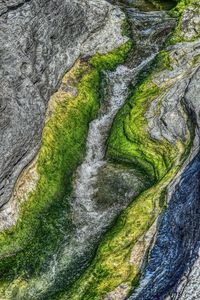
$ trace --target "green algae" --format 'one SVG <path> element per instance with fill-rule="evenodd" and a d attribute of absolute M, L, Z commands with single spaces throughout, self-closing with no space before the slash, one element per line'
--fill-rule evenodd
<path fill-rule="evenodd" d="M 118 288 L 124 283 L 127 287 L 127 293 L 133 289 L 137 284 L 140 277 L 140 265 L 130 263 L 131 253 L 139 238 L 145 234 L 165 207 L 165 195 L 166 189 L 169 184 L 177 174 L 190 151 L 194 134 L 194 129 L 188 118 L 187 140 L 184 142 L 179 140 L 174 144 L 170 144 L 167 140 L 163 139 L 159 141 L 151 138 L 147 130 L 147 123 L 145 114 L 153 100 L 158 99 L 161 101 L 166 92 L 167 87 L 161 88 L 156 85 L 153 80 L 153 75 L 163 70 L 172 70 L 169 54 L 167 51 L 161 51 L 155 61 L 155 65 L 149 74 L 145 75 L 136 87 L 133 88 L 131 96 L 126 103 L 118 113 L 114 121 L 108 141 L 107 152 L 107 158 L 113 162 L 128 163 L 133 167 L 137 166 L 142 171 L 154 182 L 153 186 L 138 196 L 126 210 L 122 214 L 118 219 L 113 227 L 106 235 L 99 247 L 92 263 L 88 269 L 72 287 L 71 290 L 58 296 L 56 299 L 83 300 L 99 300 L 103 299 Z M 175 30 L 172 39 L 176 36 L 177 32 Z M 178 7 L 181 14 L 181 6 Z"/>
<path fill-rule="evenodd" d="M 115 68 L 118 64 L 123 62 L 132 45 L 129 41 L 117 49 L 107 54 L 97 54 L 86 63 L 81 64 L 74 70 L 71 78 L 75 83 L 78 93 L 75 97 L 61 90 L 55 97 L 57 98 L 53 114 L 48 120 L 44 128 L 42 136 L 42 142 L 37 162 L 37 171 L 39 178 L 35 191 L 30 193 L 29 198 L 22 206 L 19 219 L 16 225 L 10 229 L 0 234 L 0 297 L 4 297 L 6 289 L 15 278 L 20 278 L 21 282 L 25 281 L 26 285 L 31 277 L 37 276 L 45 270 L 51 257 L 65 237 L 71 225 L 66 216 L 68 209 L 68 198 L 72 190 L 72 177 L 73 173 L 84 158 L 86 141 L 89 125 L 92 119 L 94 119 L 99 106 L 101 74 L 104 69 L 111 70 Z M 6 299 L 10 299 L 13 297 L 14 289 Z"/>
<path fill-rule="evenodd" d="M 166 140 L 155 140 L 150 137 L 147 129 L 148 126 L 145 114 L 148 110 L 153 100 L 162 98 L 165 93 L 165 88 L 159 88 L 153 81 L 153 74 L 157 71 L 161 70 L 162 65 L 164 70 L 166 66 L 166 57 L 169 59 L 166 53 L 161 52 L 156 59 L 156 69 L 148 75 L 137 85 L 133 88 L 132 95 L 123 107 L 119 112 L 113 124 L 111 134 L 108 140 L 107 158 L 113 160 L 128 160 L 132 164 L 138 165 L 142 168 L 144 172 L 148 174 L 151 179 L 156 181 L 163 177 L 172 166 L 179 152 L 179 143 L 176 145 L 172 145 Z M 167 65 L 171 65 L 168 61 Z"/>
<path fill-rule="evenodd" d="M 99 247 L 95 257 L 91 265 L 81 278 L 77 281 L 70 291 L 63 295 L 57 299 L 84 300 L 98 300 L 103 299 L 106 295 L 114 290 L 122 284 L 128 285 L 129 292 L 132 287 L 136 285 L 140 275 L 140 265 L 130 263 L 130 258 L 133 247 L 141 236 L 146 233 L 161 212 L 165 203 L 163 195 L 167 186 L 179 170 L 188 152 L 190 146 L 189 131 L 187 141 L 184 145 L 181 141 L 177 141 L 176 145 L 171 145 L 167 140 L 156 141 L 152 140 L 146 130 L 146 121 L 144 115 L 151 101 L 160 95 L 163 91 L 158 88 L 152 81 L 151 74 L 145 79 L 135 88 L 131 97 L 118 114 L 114 122 L 108 142 L 108 147 L 107 154 L 110 159 L 117 161 L 126 161 L 135 166 L 135 164 L 142 169 L 144 173 L 148 173 L 150 177 L 154 182 L 152 187 L 138 196 L 119 218 L 113 228 L 108 233 Z"/>
<path fill-rule="evenodd" d="M 58 299 L 64 299 L 77 300 L 81 299 L 88 300 L 96 300 L 103 299 L 110 292 L 123 283 L 126 283 L 130 289 L 137 284 L 140 273 L 140 266 L 129 263 L 132 250 L 139 237 L 143 235 L 155 221 L 162 208 L 160 205 L 162 203 L 163 193 L 172 178 L 178 170 L 178 167 L 175 167 L 159 182 L 136 198 L 126 211 L 120 216 L 112 230 L 108 233 L 99 248 L 93 262 L 82 278 L 75 283 L 72 290 Z"/>
<path fill-rule="evenodd" d="M 20 218 L 15 227 L 1 234 L 0 239 L 1 248 L 0 253 L 1 257 L 6 256 L 10 257 L 0 260 L 1 277 L 16 275 L 24 269 L 30 273 L 35 272 L 40 268 L 43 263 L 44 257 L 56 247 L 59 241 L 59 225 L 65 230 L 69 224 L 65 224 L 62 214 L 63 209 L 67 210 L 67 201 L 66 196 L 71 192 L 71 175 L 83 158 L 85 141 L 87 136 L 89 122 L 93 119 L 98 108 L 98 102 L 99 74 L 97 70 L 92 70 L 85 73 L 78 86 L 79 93 L 77 97 L 69 99 L 64 94 L 65 99 L 63 99 L 56 109 L 53 117 L 47 123 L 43 131 L 42 144 L 37 163 L 37 170 L 39 174 L 39 180 L 35 191 L 30 196 L 28 200 L 22 207 Z M 7 268 L 7 260 L 13 268 Z"/>
<path fill-rule="evenodd" d="M 196 29 L 196 34 L 192 35 L 190 38 L 190 36 L 186 36 L 184 35 L 185 29 L 183 28 L 183 24 L 186 22 L 183 22 L 183 11 L 189 7 L 194 9 L 196 15 L 198 16 L 200 13 L 200 5 L 198 1 L 194 0 L 180 0 L 177 5 L 172 11 L 175 15 L 179 17 L 178 23 L 175 29 L 173 36 L 169 40 L 169 44 L 175 44 L 183 42 L 190 42 L 195 40 L 200 37 L 200 25 L 197 31 Z"/>
<path fill-rule="evenodd" d="M 124 62 L 125 58 L 132 47 L 132 41 L 128 41 L 118 49 L 109 53 L 105 54 L 103 54 L 97 53 L 95 56 L 91 58 L 89 62 L 95 69 L 99 71 L 106 70 L 113 70 L 118 64 L 122 64 Z"/>

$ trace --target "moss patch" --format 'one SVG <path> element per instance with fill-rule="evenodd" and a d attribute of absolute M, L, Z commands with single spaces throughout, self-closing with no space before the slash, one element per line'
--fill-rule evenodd
<path fill-rule="evenodd" d="M 154 99 L 158 98 L 162 100 L 168 87 L 159 88 L 153 81 L 154 75 L 162 70 L 171 69 L 168 52 L 162 51 L 156 59 L 155 64 L 151 71 L 143 77 L 137 85 L 132 90 L 132 94 L 115 118 L 108 141 L 107 154 L 107 158 L 114 162 L 126 163 L 135 168 L 135 166 L 149 176 L 154 183 L 153 186 L 138 196 L 119 218 L 110 232 L 108 232 L 98 249 L 95 257 L 91 265 L 87 270 L 74 285 L 71 290 L 59 296 L 55 299 L 81 300 L 103 300 L 107 294 L 114 290 L 122 284 L 128 285 L 128 290 L 137 285 L 140 275 L 140 266 L 130 263 L 131 252 L 140 237 L 148 230 L 165 206 L 165 199 L 164 195 L 167 186 L 171 181 L 180 169 L 190 150 L 192 137 L 190 133 L 191 128 L 188 125 L 187 136 L 187 141 L 184 143 L 178 139 L 175 144 L 171 144 L 164 138 L 158 141 L 151 138 L 147 130 L 147 123 L 145 114 Z"/>
<path fill-rule="evenodd" d="M 55 105 L 53 114 L 47 122 L 44 128 L 42 138 L 42 143 L 37 164 L 37 171 L 39 175 L 39 179 L 35 191 L 31 193 L 27 202 L 23 204 L 18 222 L 12 229 L 6 231 L 0 235 L 0 276 L 1 284 L 0 295 L 4 297 L 4 290 L 11 281 L 18 277 L 24 278 L 25 282 L 29 280 L 31 276 L 39 276 L 40 272 L 44 271 L 51 257 L 64 238 L 70 227 L 66 217 L 68 209 L 68 198 L 72 189 L 72 175 L 84 157 L 85 147 L 89 124 L 95 116 L 99 106 L 101 73 L 105 68 L 110 70 L 123 61 L 131 47 L 131 43 L 128 42 L 116 50 L 111 53 L 103 55 L 98 54 L 87 62 L 74 69 L 69 79 L 74 81 L 78 92 L 77 96 L 71 96 L 62 88 L 55 96 Z M 64 78 L 62 86 L 66 83 Z"/>
<path fill-rule="evenodd" d="M 104 299 L 104 297 L 122 283 L 128 284 L 130 290 L 133 285 L 136 285 L 140 274 L 140 268 L 136 265 L 130 264 L 130 258 L 132 249 L 140 236 L 146 232 L 153 223 L 162 209 L 160 205 L 164 190 L 171 179 L 177 172 L 178 168 L 176 167 L 171 170 L 159 183 L 143 193 L 137 198 L 133 202 L 126 211 L 122 214 L 113 228 L 107 235 L 98 250 L 95 258 L 92 264 L 82 278 L 75 284 L 70 292 L 58 299 L 83 300 L 97 300 Z"/>
<path fill-rule="evenodd" d="M 169 44 L 174 44 L 182 42 L 190 42 L 195 40 L 200 37 L 200 24 L 197 25 L 196 23 L 190 24 L 190 23 L 196 14 L 197 19 L 200 13 L 200 4 L 198 1 L 194 0 L 180 0 L 177 5 L 172 11 L 175 15 L 179 17 L 178 23 L 174 32 L 173 36 L 169 40 Z M 190 16 L 186 21 L 184 11 L 189 8 L 190 9 L 190 13 L 188 10 L 186 14 L 191 14 L 193 15 L 192 19 Z M 194 27 L 194 30 L 192 30 L 192 27 Z M 186 34 L 189 32 L 190 30 L 190 34 Z"/>
<path fill-rule="evenodd" d="M 84 300 L 98 300 L 102 299 L 121 284 L 126 283 L 130 290 L 133 285 L 137 284 L 140 273 L 140 266 L 129 263 L 131 252 L 135 244 L 138 240 L 149 228 L 152 225 L 164 206 L 163 195 L 167 186 L 180 168 L 185 157 L 189 144 L 189 132 L 188 135 L 188 142 L 184 144 L 177 140 L 176 145 L 172 145 L 164 139 L 159 142 L 151 139 L 146 129 L 147 123 L 144 115 L 152 100 L 163 92 L 152 81 L 151 74 L 135 87 L 131 97 L 118 114 L 114 122 L 108 144 L 107 156 L 114 161 L 125 161 L 140 168 L 145 174 L 148 173 L 155 183 L 151 188 L 144 192 L 138 197 L 134 201 L 124 212 L 118 220 L 113 228 L 106 236 L 99 248 L 91 266 L 77 282 L 69 292 L 57 299 Z"/>

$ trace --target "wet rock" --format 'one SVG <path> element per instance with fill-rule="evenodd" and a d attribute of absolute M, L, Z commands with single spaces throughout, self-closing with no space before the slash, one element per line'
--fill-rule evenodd
<path fill-rule="evenodd" d="M 194 260 L 197 255 L 198 251 L 200 234 L 199 229 L 199 220 L 198 216 L 200 211 L 199 200 L 199 168 L 200 164 L 199 155 L 197 155 L 191 162 L 180 177 L 179 182 L 174 183 L 174 187 L 169 187 L 174 190 L 174 192 L 170 200 L 168 208 L 160 220 L 160 228 L 158 232 L 156 242 L 151 254 L 148 265 L 146 269 L 144 278 L 141 282 L 140 287 L 130 299 L 140 299 L 144 300 L 163 299 L 168 295 L 171 295 L 173 291 L 176 287 L 179 280 L 183 275 L 185 271 Z M 169 299 L 174 299 L 174 297 L 170 296 Z"/>
<path fill-rule="evenodd" d="M 146 59 L 149 55 L 149 53 L 157 53 L 162 47 L 172 29 L 176 24 L 176 20 L 168 15 L 166 12 L 152 11 L 148 12 L 140 11 L 134 8 L 127 8 L 127 14 L 129 18 L 130 28 L 132 37 L 134 44 L 133 51 L 129 55 L 128 64 L 133 66 L 133 65 Z"/>
<path fill-rule="evenodd" d="M 145 179 L 145 176 L 139 171 L 133 168 L 127 166 L 112 164 L 108 164 L 101 168 L 98 176 L 97 189 L 95 196 L 95 201 L 99 211 L 106 210 L 110 208 L 114 209 L 118 207 L 122 207 L 126 208 L 129 203 L 143 190 L 147 187 L 148 178 Z"/>
<path fill-rule="evenodd" d="M 190 43 L 181 43 L 168 48 L 171 64 L 171 68 L 162 72 L 156 76 L 155 82 L 166 91 L 161 96 L 162 99 L 160 109 L 156 111 L 156 107 L 161 99 L 157 99 L 153 102 L 151 107 L 146 116 L 149 122 L 148 129 L 153 138 L 158 139 L 166 138 L 168 141 L 173 142 L 177 139 L 184 139 L 185 133 L 185 127 L 188 118 L 186 112 L 193 125 L 192 131 L 195 136 L 189 157 L 186 160 L 182 169 L 167 189 L 167 200 L 168 206 L 166 210 L 159 220 L 159 227 L 155 243 L 153 247 L 139 287 L 129 299 L 145 300 L 166 299 L 198 299 L 199 291 L 199 282 L 197 268 L 199 263 L 198 256 L 200 243 L 199 218 L 198 216 L 200 211 L 199 198 L 200 183 L 199 178 L 200 155 L 199 150 L 199 141 L 200 135 L 199 128 L 200 116 L 199 111 L 200 99 L 199 95 L 200 91 L 200 62 L 198 61 L 200 45 L 198 40 Z M 180 109 L 183 104 L 184 110 Z"/>
<path fill-rule="evenodd" d="M 24 168 L 35 156 L 40 146 L 40 142 L 47 104 L 51 94 L 55 91 L 63 75 L 73 64 L 78 57 L 85 54 L 90 55 L 96 51 L 105 52 L 123 43 L 127 39 L 120 36 L 121 26 L 124 16 L 122 12 L 103 1 L 45 1 L 31 0 L 33 1 L 0 1 L 0 25 L 1 29 L 0 36 L 0 61 L 1 65 L 0 76 L 0 88 L 1 92 L 0 107 L 0 134 L 1 138 L 0 147 L 1 156 L 0 167 L 0 207 L 4 205 L 10 198 L 16 179 Z"/>

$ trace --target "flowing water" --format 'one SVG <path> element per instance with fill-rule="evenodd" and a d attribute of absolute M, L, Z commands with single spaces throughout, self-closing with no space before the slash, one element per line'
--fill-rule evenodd
<path fill-rule="evenodd" d="M 112 216 L 117 213 L 113 211 L 113 207 L 105 211 L 99 211 L 95 205 L 94 196 L 96 192 L 96 185 L 98 178 L 99 169 L 107 163 L 104 159 L 105 155 L 106 142 L 113 120 L 116 114 L 125 101 L 128 96 L 129 85 L 136 77 L 143 67 L 147 65 L 154 57 L 153 55 L 141 63 L 138 67 L 131 69 L 125 66 L 121 65 L 117 67 L 116 71 L 112 72 L 107 72 L 106 75 L 108 79 L 110 90 L 110 96 L 102 105 L 97 118 L 90 124 L 86 148 L 86 154 L 85 159 L 81 166 L 78 168 L 76 178 L 74 190 L 75 190 L 73 200 L 71 204 L 76 217 L 75 217 L 74 222 L 77 229 L 76 235 L 78 239 L 90 239 L 92 235 L 97 235 L 99 231 L 101 232 L 103 227 L 112 221 Z"/>
<path fill-rule="evenodd" d="M 130 21 L 133 38 L 135 45 L 126 65 L 120 65 L 114 72 L 105 72 L 104 76 L 107 78 L 108 92 L 101 105 L 96 119 L 90 123 L 87 141 L 85 158 L 83 162 L 79 167 L 75 175 L 74 186 L 74 191 L 70 201 L 70 212 L 67 216 L 70 220 L 73 229 L 69 229 L 69 233 L 66 236 L 66 241 L 60 247 L 56 254 L 54 255 L 48 268 L 39 278 L 32 281 L 23 295 L 26 299 L 45 299 L 45 295 L 53 293 L 64 282 L 66 288 L 70 284 L 89 263 L 98 244 L 103 234 L 109 227 L 112 223 L 114 219 L 128 204 L 131 200 L 100 210 L 94 200 L 96 192 L 102 187 L 98 185 L 99 172 L 106 164 L 105 155 L 106 143 L 113 120 L 117 113 L 124 103 L 129 94 L 129 85 L 135 83 L 138 75 L 141 71 L 155 56 L 161 47 L 169 31 L 171 20 L 168 15 L 162 12 L 141 12 L 135 9 L 128 9 L 127 13 Z"/>
<path fill-rule="evenodd" d="M 113 120 L 116 114 L 127 98 L 129 90 L 129 83 L 134 84 L 138 73 L 154 58 L 161 47 L 172 27 L 175 22 L 164 12 L 145 12 L 132 8 L 127 7 L 127 14 L 130 22 L 133 35 L 134 45 L 133 50 L 126 65 L 121 65 L 117 67 L 116 71 L 105 73 L 109 87 L 109 96 L 104 101 L 101 107 L 97 118 L 90 124 L 86 148 L 86 155 L 82 165 L 78 168 L 74 188 L 74 197 L 71 205 L 74 212 L 74 222 L 77 229 L 76 233 L 78 239 L 85 238 L 84 235 L 91 236 L 93 231 L 95 236 L 100 231 L 104 225 L 104 219 L 109 218 L 109 224 L 112 220 L 113 208 L 106 210 L 102 214 L 95 205 L 94 196 L 98 189 L 97 184 L 99 171 L 107 162 L 104 160 L 106 143 Z"/>
<path fill-rule="evenodd" d="M 26 299 L 40 299 L 38 295 L 45 291 L 48 293 L 51 286 L 58 287 L 64 273 L 66 286 L 78 275 L 77 269 L 85 268 L 93 254 L 93 251 L 97 245 L 102 235 L 122 209 L 126 208 L 128 203 L 122 203 L 105 210 L 99 210 L 94 201 L 94 195 L 96 191 L 95 187 L 98 180 L 98 173 L 101 167 L 106 164 L 105 155 L 106 142 L 114 117 L 127 98 L 129 93 L 129 86 L 136 78 L 139 72 L 155 57 L 155 54 L 151 55 L 138 66 L 134 68 L 129 68 L 123 65 L 118 66 L 114 72 L 107 72 L 104 74 L 107 78 L 109 89 L 108 98 L 104 99 L 100 108 L 97 118 L 90 123 L 86 147 L 86 153 L 84 161 L 79 167 L 75 175 L 74 192 L 70 200 L 71 212 L 67 217 L 71 217 L 70 221 L 73 225 L 73 229 L 67 234 L 65 243 L 61 245 L 59 251 L 53 256 L 48 269 L 39 279 L 32 282 L 28 290 L 24 291 Z M 45 298 L 43 294 L 42 299 Z"/>

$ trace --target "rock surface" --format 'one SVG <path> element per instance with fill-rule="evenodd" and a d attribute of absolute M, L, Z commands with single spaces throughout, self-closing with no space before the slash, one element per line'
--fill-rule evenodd
<path fill-rule="evenodd" d="M 0 1 L 0 24 L 1 28 L 0 37 L 1 69 L 0 74 L 1 78 L 0 82 L 0 132 L 1 136 L 0 151 L 2 158 L 0 164 L 0 206 L 2 207 L 10 198 L 15 181 L 23 169 L 34 157 L 39 149 L 46 108 L 50 96 L 56 89 L 63 75 L 74 63 L 79 56 L 92 54 L 96 51 L 105 52 L 123 43 L 125 40 L 120 33 L 124 16 L 122 12 L 103 1 L 26 1 Z"/>
<path fill-rule="evenodd" d="M 199 299 L 199 288 L 198 269 L 199 261 L 198 257 L 200 236 L 199 227 L 199 213 L 200 209 L 199 202 L 199 166 L 200 162 L 199 143 L 200 132 L 199 132 L 200 78 L 200 64 L 199 60 L 200 42 L 197 38 L 197 40 L 178 44 L 168 48 L 169 53 L 170 69 L 160 73 L 155 80 L 156 84 L 169 86 L 162 101 L 160 112 L 160 118 L 156 120 L 154 112 L 159 99 L 155 100 L 146 115 L 148 122 L 149 131 L 153 138 L 159 139 L 163 136 L 171 142 L 175 142 L 174 137 L 184 139 L 187 120 L 185 116 L 185 111 L 189 115 L 192 121 L 195 138 L 191 150 L 190 154 L 183 167 L 175 179 L 169 186 L 167 190 L 167 200 L 168 206 L 165 212 L 160 218 L 159 223 L 159 227 L 154 247 L 153 247 L 139 287 L 129 299 L 147 300 L 160 299 Z M 184 37 L 192 39 L 197 36 L 197 31 L 193 28 L 200 25 L 197 17 L 193 13 L 194 18 L 186 12 L 196 11 L 198 7 L 198 3 L 196 8 L 187 8 L 183 14 L 182 22 L 180 27 L 184 26 Z M 180 103 L 184 104 L 184 112 Z M 186 25 L 186 15 L 188 21 Z"/>
<path fill-rule="evenodd" d="M 42 265 L 42 271 L 24 279 L 23 275 L 17 273 L 5 289 L 1 274 L 0 294 L 7 299 L 47 299 L 56 294 L 59 299 L 103 300 L 102 294 L 89 293 L 96 284 L 98 291 L 103 288 L 103 298 L 109 300 L 124 300 L 130 294 L 129 300 L 198 300 L 200 296 L 199 260 L 200 244 L 200 205 L 199 201 L 200 183 L 200 154 L 199 150 L 200 136 L 200 7 L 198 2 L 193 1 L 184 8 L 169 45 L 164 47 L 166 39 L 176 23 L 174 18 L 165 12 L 155 11 L 155 6 L 148 1 L 121 1 L 87 0 L 49 0 L 0 0 L 0 62 L 2 67 L 0 71 L 0 152 L 2 158 L 0 162 L 0 228 L 4 229 L 16 222 L 18 207 L 10 201 L 14 185 L 22 171 L 36 156 L 40 147 L 42 130 L 50 96 L 57 90 L 63 76 L 74 64 L 79 57 L 86 59 L 97 52 L 106 53 L 127 41 L 121 34 L 121 26 L 126 16 L 119 7 L 123 8 L 128 18 L 130 33 L 134 46 L 128 57 L 126 65 L 120 66 L 114 71 L 104 73 L 108 91 L 105 95 L 97 117 L 90 125 L 86 148 L 85 158 L 74 176 L 74 193 L 70 196 L 68 210 L 63 210 L 65 223 L 69 224 L 68 232 L 64 232 L 64 240 Z M 178 145 L 183 148 L 190 136 L 190 142 L 183 165 L 178 158 L 174 165 L 179 169 L 165 190 L 166 206 L 162 214 L 157 218 L 161 205 L 157 204 L 144 215 L 150 225 L 145 232 L 140 235 L 139 229 L 143 220 L 136 221 L 136 228 L 131 228 L 117 243 L 121 244 L 127 240 L 123 250 L 128 258 L 128 269 L 124 258 L 119 270 L 117 264 L 120 259 L 120 253 L 115 252 L 113 267 L 116 278 L 135 271 L 138 279 L 141 274 L 138 287 L 130 293 L 131 285 L 127 280 L 116 282 L 112 291 L 100 281 L 109 274 L 110 265 L 106 263 L 95 270 L 95 263 L 90 264 L 96 273 L 92 274 L 89 281 L 79 281 L 70 295 L 63 292 L 63 287 L 69 286 L 86 268 L 94 255 L 102 236 L 122 210 L 145 189 L 153 185 L 153 180 L 130 160 L 108 161 L 105 155 L 106 143 L 113 120 L 129 94 L 128 89 L 129 84 L 135 85 L 142 71 L 148 67 L 149 63 L 162 48 L 165 50 L 160 53 L 165 64 L 161 71 L 154 71 L 150 89 L 157 88 L 159 92 L 147 106 L 144 101 L 146 125 L 144 135 L 148 134 L 151 140 L 159 147 L 163 141 L 170 147 L 174 148 Z M 30 165 L 25 171 L 29 178 L 21 185 L 16 185 L 18 199 L 35 189 L 39 174 Z M 132 149 L 135 145 L 131 139 L 138 145 L 137 137 L 135 142 L 134 127 L 127 126 Z M 70 84 L 65 87 L 65 92 L 77 97 L 78 89 Z M 129 242 L 128 236 L 135 230 L 138 234 L 139 238 Z M 105 253 L 109 247 L 117 247 L 112 241 L 106 246 Z M 152 151 L 149 161 L 157 159 Z M 142 146 L 140 159 L 145 159 Z M 146 207 L 140 206 L 141 217 Z M 101 259 L 100 251 L 96 255 L 97 261 Z M 115 226 L 110 235 L 116 236 Z M 16 255 L 8 252 L 8 259 Z M 131 120 L 131 111 L 126 116 Z M 125 122 L 121 125 L 126 132 Z M 155 153 L 159 156 L 160 152 L 156 149 Z M 128 223 L 131 219 L 121 220 Z M 158 173 L 162 166 L 158 164 Z M 147 94 L 146 99 L 150 98 L 151 94 Z M 152 224 L 150 217 L 154 218 Z"/>

